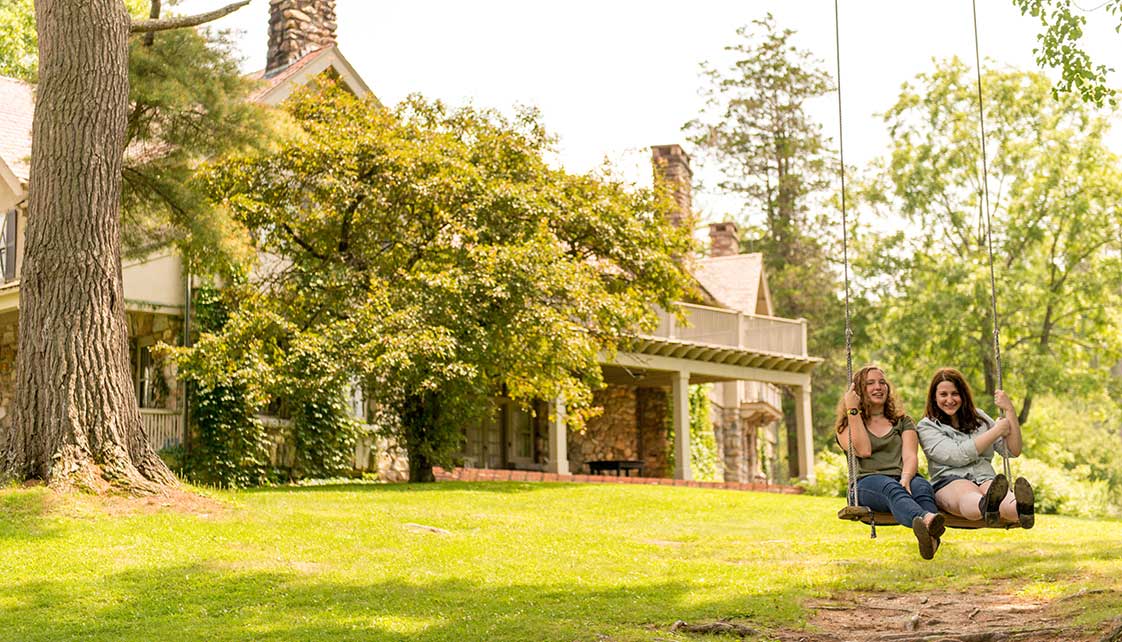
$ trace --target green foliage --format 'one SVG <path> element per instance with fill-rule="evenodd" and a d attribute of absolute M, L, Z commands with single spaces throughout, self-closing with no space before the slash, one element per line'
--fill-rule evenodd
<path fill-rule="evenodd" d="M 0 33 L 4 34 L 0 41 L 0 75 L 17 78 L 29 82 L 35 82 L 37 77 L 37 41 L 33 0 L 0 0 Z"/>
<path fill-rule="evenodd" d="M 1068 95 L 1054 101 L 1044 76 L 1013 71 L 986 71 L 984 78 L 992 238 L 1006 391 L 1023 403 L 1018 413 L 1025 424 L 1035 397 L 1048 392 L 1080 396 L 1103 388 L 1110 377 L 1105 366 L 1122 356 L 1117 310 L 1122 303 L 1122 268 L 1117 249 L 1122 216 L 1115 205 L 1122 196 L 1122 169 L 1103 141 L 1110 121 Z M 967 373 L 981 406 L 992 409 L 989 399 L 996 387 L 986 225 L 981 187 L 976 86 L 971 69 L 956 59 L 942 62 L 907 86 L 885 117 L 894 140 L 891 159 L 862 194 L 883 225 L 900 232 L 873 234 L 870 227 L 860 229 L 855 273 L 860 277 L 861 313 L 868 338 L 858 343 L 859 357 L 884 363 L 904 393 L 905 406 L 914 414 L 921 414 L 928 380 L 935 367 L 951 364 Z"/>
<path fill-rule="evenodd" d="M 711 416 L 711 405 L 709 394 L 712 386 L 708 384 L 690 386 L 689 394 L 690 416 L 690 468 L 694 481 L 723 481 L 723 464 L 718 457 L 718 451 Z M 675 436 L 672 426 L 672 422 L 668 420 L 667 425 L 671 426 L 667 433 L 667 459 L 669 468 L 673 471 L 675 463 Z"/>
<path fill-rule="evenodd" d="M 352 470 L 355 444 L 359 431 L 359 424 L 350 415 L 338 390 L 322 391 L 322 396 L 306 398 L 296 404 L 292 419 L 295 448 L 295 465 L 294 475 L 299 478 L 328 478 L 341 475 Z M 307 396 L 308 390 L 299 390 L 300 396 Z"/>
<path fill-rule="evenodd" d="M 225 487 L 244 487 L 267 483 L 270 471 L 269 440 L 266 430 L 255 417 L 264 400 L 254 394 L 250 371 L 238 368 L 236 363 L 208 361 L 193 353 L 194 359 L 180 359 L 180 376 L 191 385 L 191 426 L 189 458 L 185 461 L 188 478 L 197 483 Z M 226 328 L 234 305 L 229 298 L 233 288 L 225 291 L 206 286 L 195 289 L 193 303 L 197 328 L 203 337 L 213 336 Z M 169 349 L 173 353 L 182 354 L 184 349 Z"/>
<path fill-rule="evenodd" d="M 126 151 L 122 179 L 122 234 L 127 253 L 143 255 L 160 246 L 175 243 L 189 262 L 191 271 L 229 274 L 250 255 L 249 239 L 220 209 L 216 212 L 192 178 L 200 162 L 246 152 L 268 145 L 271 137 L 281 135 L 279 127 L 268 123 L 284 121 L 280 114 L 268 114 L 266 108 L 248 100 L 255 84 L 240 73 L 232 49 L 232 41 L 225 35 L 182 29 L 158 33 L 150 45 L 138 36 L 129 40 L 130 107 L 126 133 Z"/>
<path fill-rule="evenodd" d="M 239 71 L 232 40 L 227 34 L 181 29 L 157 33 L 149 44 L 141 35 L 129 39 L 129 106 L 122 184 L 122 238 L 126 254 L 142 257 L 158 247 L 177 244 L 194 272 L 228 273 L 248 257 L 249 242 L 223 211 L 214 211 L 205 197 L 190 180 L 200 162 L 266 146 L 273 137 L 283 135 L 284 119 L 248 99 L 256 84 Z M 37 44 L 33 0 L 0 0 L 0 73 L 35 82 L 37 70 Z M 148 18 L 148 0 L 127 0 L 126 6 L 132 16 Z"/>
<path fill-rule="evenodd" d="M 1083 101 L 1102 107 L 1106 103 L 1116 106 L 1115 90 L 1107 85 L 1108 73 L 1114 70 L 1101 64 L 1095 64 L 1080 44 L 1088 18 L 1072 11 L 1073 5 L 1072 0 L 1013 0 L 1013 4 L 1019 8 L 1023 15 L 1027 14 L 1039 19 L 1043 31 L 1036 37 L 1041 46 L 1034 49 L 1037 63 L 1042 66 L 1061 70 L 1061 79 L 1053 89 L 1053 96 L 1058 98 L 1061 93 L 1077 92 Z M 1122 18 L 1122 0 L 1107 0 L 1098 6 L 1117 20 Z M 1116 32 L 1122 30 L 1122 21 L 1115 28 Z"/>
<path fill-rule="evenodd" d="M 776 315 L 808 319 L 808 352 L 825 360 L 817 369 L 812 392 L 814 425 L 818 426 L 818 441 L 826 442 L 839 383 L 845 380 L 844 313 L 837 293 L 841 288 L 830 255 L 837 225 L 825 214 L 823 195 L 836 180 L 836 156 L 822 130 L 806 111 L 807 104 L 833 91 L 833 81 L 818 59 L 790 43 L 795 31 L 778 27 L 771 15 L 737 30 L 738 41 L 724 49 L 731 60 L 724 69 L 704 64 L 706 106 L 698 118 L 684 125 L 690 140 L 702 153 L 702 163 L 713 163 L 721 172 L 717 189 L 741 200 L 742 244 L 747 251 L 762 252 Z M 788 395 L 785 404 L 789 435 L 794 435 L 793 405 Z"/>
<path fill-rule="evenodd" d="M 413 96 L 391 111 L 330 84 L 294 95 L 286 107 L 303 132 L 276 152 L 231 159 L 213 165 L 202 183 L 222 209 L 242 225 L 264 257 L 286 257 L 257 271 L 261 277 L 223 336 L 201 338 L 196 350 L 221 363 L 251 363 L 263 389 L 310 377 L 328 384 L 358 378 L 389 417 L 384 423 L 391 435 L 410 447 L 411 466 L 449 465 L 463 425 L 482 416 L 491 396 L 501 392 L 518 401 L 564 396 L 578 425 L 600 380 L 599 353 L 613 349 L 630 331 L 653 324 L 652 303 L 668 306 L 682 294 L 685 280 L 678 258 L 690 250 L 688 231 L 670 227 L 664 216 L 670 200 L 629 188 L 609 175 L 572 175 L 550 167 L 543 158 L 552 144 L 535 113 L 525 112 L 512 119 L 470 108 L 455 110 Z"/>
<path fill-rule="evenodd" d="M 848 472 L 846 455 L 836 447 L 822 449 L 816 453 L 814 470 L 816 479 L 814 484 L 800 483 L 807 493 L 814 495 L 845 498 L 848 486 Z"/>
<path fill-rule="evenodd" d="M 1079 475 L 1077 471 L 1069 470 L 1032 458 L 1019 458 L 1011 462 L 1012 472 L 1014 476 L 1023 476 L 1031 482 L 1035 493 L 1037 512 L 1089 517 L 1117 516 L 1122 513 L 1122 507 L 1111 501 L 1111 490 L 1105 481 L 1093 481 Z"/>

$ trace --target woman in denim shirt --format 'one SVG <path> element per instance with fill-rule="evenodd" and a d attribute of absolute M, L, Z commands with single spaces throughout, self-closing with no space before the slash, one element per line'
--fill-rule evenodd
<path fill-rule="evenodd" d="M 932 560 L 945 529 L 944 518 L 938 511 L 932 486 L 921 476 L 917 475 L 918 443 L 914 422 L 904 414 L 881 368 L 874 366 L 865 366 L 855 373 L 850 388 L 839 402 L 836 424 L 836 441 L 847 453 L 851 443 L 857 459 L 857 488 L 859 504 L 878 512 L 891 512 L 898 524 L 911 526 L 923 558 Z"/>
<path fill-rule="evenodd" d="M 1005 412 L 1005 417 L 995 421 L 974 405 L 970 388 L 962 374 L 953 368 L 942 368 L 936 372 L 929 386 L 924 417 L 918 424 L 919 438 L 929 464 L 929 471 L 939 507 L 947 512 L 972 520 L 984 520 L 987 526 L 1000 526 L 1003 519 L 1010 523 L 1018 521 L 1024 529 L 1034 526 L 1034 495 L 1030 484 L 1023 478 L 1017 478 L 1012 493 L 1005 475 L 995 474 L 991 461 L 995 451 L 1006 457 L 1017 457 L 1021 454 L 1022 440 L 1019 423 L 1010 398 L 1001 390 L 995 391 L 995 404 Z"/>

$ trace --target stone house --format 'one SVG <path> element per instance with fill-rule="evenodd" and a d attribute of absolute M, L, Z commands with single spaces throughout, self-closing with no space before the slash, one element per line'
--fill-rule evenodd
<path fill-rule="evenodd" d="M 683 305 L 684 321 L 660 311 L 662 325 L 650 335 L 637 336 L 623 351 L 600 355 L 607 388 L 595 394 L 605 411 L 578 434 L 565 429 L 563 400 L 542 401 L 529 411 L 500 398 L 491 421 L 465 430 L 464 465 L 473 467 L 533 469 L 565 474 L 600 466 L 639 467 L 644 475 L 690 479 L 688 385 L 712 382 L 713 424 L 726 481 L 754 481 L 761 473 L 757 439 L 760 431 L 780 417 L 779 385 L 793 390 L 798 430 L 797 456 L 801 478 L 813 479 L 812 432 L 810 422 L 810 375 L 819 360 L 806 354 L 806 322 L 774 317 L 760 255 L 739 255 L 735 226 L 718 223 L 710 228 L 714 246 L 709 257 L 698 260 L 694 270 L 701 298 Z M 183 389 L 172 366 L 156 362 L 149 349 L 157 343 L 181 344 L 191 331 L 190 299 L 193 282 L 173 250 L 126 262 L 123 272 L 134 380 L 146 432 L 157 448 L 182 443 L 186 413 Z M 0 426 L 11 404 L 18 322 L 20 257 L 25 217 L 34 87 L 0 77 L 0 275 Z M 334 0 L 271 0 L 267 68 L 254 75 L 262 81 L 252 100 L 276 106 L 297 88 L 324 74 L 337 79 L 358 96 L 372 96 L 371 91 L 336 47 Z M 678 145 L 653 147 L 655 170 L 675 188 L 678 221 L 690 220 L 691 192 L 689 158 Z M 398 479 L 403 474 L 404 462 L 382 443 L 369 440 L 356 448 L 356 468 L 377 468 L 384 479 Z M 265 420 L 278 428 L 275 462 L 286 461 L 282 421 Z M 674 434 L 674 467 L 669 467 L 668 434 Z"/>
<path fill-rule="evenodd" d="M 806 354 L 806 320 L 775 317 L 761 254 L 740 254 L 736 226 L 732 223 L 710 224 L 710 255 L 695 261 L 691 270 L 699 290 L 698 300 L 681 303 L 685 322 L 660 310 L 660 325 L 652 334 L 636 336 L 629 346 L 613 355 L 600 355 L 606 387 L 595 393 L 594 402 L 604 410 L 579 433 L 571 433 L 563 427 L 564 405 L 556 400 L 527 411 L 506 400 L 498 403 L 495 416 L 483 426 L 467 429 L 463 460 L 467 467 L 528 469 L 564 474 L 626 469 L 639 471 L 642 476 L 693 479 L 689 464 L 689 385 L 709 383 L 712 424 L 724 481 L 751 482 L 768 478 L 760 452 L 774 456 L 777 422 L 782 419 L 780 386 L 789 387 L 794 397 L 798 439 L 788 455 L 797 459 L 800 479 L 814 480 L 810 393 L 811 373 L 821 360 Z M 677 205 L 672 222 L 691 221 L 692 191 L 689 157 L 678 144 L 652 147 L 652 163 L 657 178 L 672 186 Z M 673 434 L 673 468 L 668 461 L 669 434 Z"/>

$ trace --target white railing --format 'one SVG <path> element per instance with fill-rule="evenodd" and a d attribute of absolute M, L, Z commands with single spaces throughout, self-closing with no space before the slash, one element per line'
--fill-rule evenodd
<path fill-rule="evenodd" d="M 782 393 L 778 386 L 770 383 L 755 381 L 740 381 L 741 391 L 740 399 L 745 403 L 764 402 L 779 411 L 782 407 Z"/>
<path fill-rule="evenodd" d="M 142 424 L 149 441 L 157 451 L 168 447 L 183 444 L 182 419 L 181 413 L 173 410 L 151 409 L 140 409 Z"/>
<path fill-rule="evenodd" d="M 806 319 L 793 319 L 747 314 L 732 310 L 692 304 L 679 303 L 685 322 L 659 308 L 655 309 L 659 319 L 659 325 L 653 333 L 653 337 L 725 346 L 806 357 Z"/>

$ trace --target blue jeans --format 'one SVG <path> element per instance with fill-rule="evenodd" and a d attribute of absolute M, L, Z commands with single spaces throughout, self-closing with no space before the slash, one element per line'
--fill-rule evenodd
<path fill-rule="evenodd" d="M 897 478 L 877 474 L 864 477 L 858 480 L 857 484 L 859 505 L 870 507 L 874 512 L 890 512 L 899 525 L 910 526 L 915 517 L 938 512 L 933 489 L 930 483 L 921 476 L 914 477 L 911 482 L 911 494 L 902 486 Z"/>

